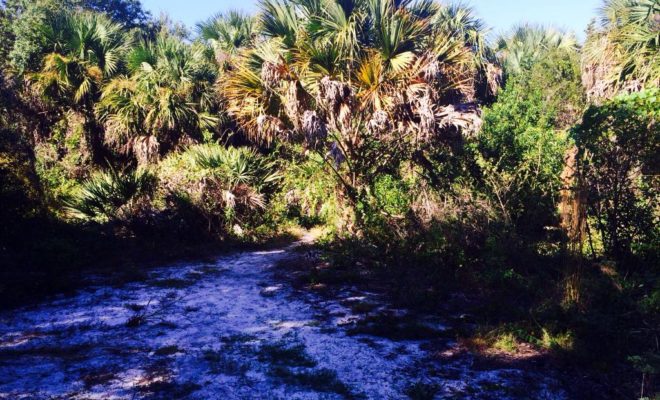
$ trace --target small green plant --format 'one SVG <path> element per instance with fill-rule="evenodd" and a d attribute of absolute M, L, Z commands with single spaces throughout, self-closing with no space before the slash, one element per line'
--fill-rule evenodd
<path fill-rule="evenodd" d="M 570 331 L 565 333 L 553 334 L 548 330 L 544 328 L 542 331 L 541 345 L 547 349 L 569 351 L 573 349 L 574 344 L 574 340 L 573 335 Z"/>
<path fill-rule="evenodd" d="M 497 336 L 493 343 L 493 347 L 499 350 L 511 353 L 515 352 L 518 348 L 518 342 L 515 336 L 511 333 L 505 333 Z"/>
<path fill-rule="evenodd" d="M 141 201 L 147 199 L 153 192 L 156 186 L 156 177 L 147 170 L 137 170 L 121 172 L 113 169 L 107 171 L 96 173 L 88 180 L 84 182 L 78 192 L 71 198 L 65 201 L 66 210 L 74 217 L 82 219 L 101 221 L 113 221 L 128 217 L 137 209 Z"/>
<path fill-rule="evenodd" d="M 304 344 L 291 345 L 283 341 L 270 344 L 266 344 L 261 347 L 259 351 L 259 360 L 267 362 L 276 365 L 310 367 L 314 367 L 317 362 L 306 353 Z"/>
<path fill-rule="evenodd" d="M 290 384 L 308 388 L 321 392 L 340 394 L 346 398 L 352 398 L 353 396 L 349 387 L 339 379 L 335 371 L 324 368 L 306 371 L 295 372 L 285 367 L 279 366 L 275 366 L 270 370 L 270 374 Z"/>
<path fill-rule="evenodd" d="M 245 229 L 258 225 L 269 198 L 280 178 L 273 160 L 247 148 L 224 147 L 217 144 L 194 145 L 182 153 L 174 154 L 164 160 L 159 166 L 162 195 L 173 208 L 190 208 L 201 214 L 206 221 L 209 230 L 222 234 L 245 235 Z"/>

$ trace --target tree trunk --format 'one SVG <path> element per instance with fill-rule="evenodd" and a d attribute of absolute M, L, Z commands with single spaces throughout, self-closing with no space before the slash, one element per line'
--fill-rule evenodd
<path fill-rule="evenodd" d="M 560 193 L 561 198 L 560 205 L 561 226 L 565 234 L 564 255 L 565 259 L 564 301 L 569 303 L 580 304 L 580 286 L 582 270 L 582 258 L 584 235 L 586 223 L 586 211 L 583 187 L 580 177 L 578 154 L 578 149 L 574 146 L 565 153 L 565 165 L 561 175 L 562 186 Z"/>
<path fill-rule="evenodd" d="M 99 166 L 103 166 L 107 164 L 109 155 L 104 145 L 104 131 L 102 126 L 98 122 L 93 112 L 87 110 L 83 112 L 84 120 L 84 129 L 85 141 L 93 164 Z"/>

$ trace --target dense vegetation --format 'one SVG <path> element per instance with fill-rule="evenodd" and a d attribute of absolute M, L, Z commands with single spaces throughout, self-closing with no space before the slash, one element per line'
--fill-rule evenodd
<path fill-rule="evenodd" d="M 617 377 L 611 383 L 623 397 L 639 395 L 652 397 L 660 365 L 659 155 L 660 5 L 657 0 L 606 0 L 582 47 L 571 33 L 526 24 L 491 42 L 485 24 L 467 7 L 430 1 L 352 0 L 263 0 L 258 15 L 218 14 L 199 24 L 194 34 L 165 18 L 155 19 L 135 0 L 3 0 L 0 13 L 0 298 L 8 304 L 73 285 L 71 272 L 98 265 L 99 258 L 116 268 L 149 259 L 149 255 L 184 256 L 212 243 L 265 242 L 295 227 L 325 226 L 327 257 L 338 268 L 366 268 L 393 282 L 392 297 L 411 307 L 433 308 L 458 291 L 477 301 L 472 311 L 480 327 L 472 339 L 511 350 L 524 341 L 549 350 L 566 364 Z"/>

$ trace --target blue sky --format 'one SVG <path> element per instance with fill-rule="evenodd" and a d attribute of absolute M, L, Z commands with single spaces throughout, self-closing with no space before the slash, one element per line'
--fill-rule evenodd
<path fill-rule="evenodd" d="M 551 25 L 573 31 L 582 39 L 587 25 L 592 18 L 596 16 L 596 10 L 602 4 L 602 0 L 467 0 L 463 3 L 472 5 L 483 20 L 497 33 L 505 31 L 515 24 L 525 21 L 547 25 Z M 195 23 L 206 18 L 215 13 L 232 9 L 242 10 L 248 12 L 253 12 L 257 10 L 257 0 L 142 0 L 143 5 L 155 15 L 165 12 L 173 19 L 183 22 L 190 27 L 194 27 Z"/>

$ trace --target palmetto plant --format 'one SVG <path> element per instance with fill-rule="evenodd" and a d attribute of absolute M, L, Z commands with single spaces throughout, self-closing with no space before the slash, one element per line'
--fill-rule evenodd
<path fill-rule="evenodd" d="M 131 216 L 140 201 L 151 195 L 156 185 L 156 177 L 146 170 L 138 170 L 121 172 L 113 169 L 103 172 L 99 172 L 83 183 L 81 188 L 73 197 L 65 202 L 66 208 L 70 215 L 77 218 L 104 221 L 108 220 L 112 221 Z"/>
<path fill-rule="evenodd" d="M 247 16 L 235 11 L 231 11 L 226 14 L 219 14 L 214 16 L 203 22 L 197 24 L 197 28 L 200 38 L 209 43 L 214 51 L 217 62 L 222 66 L 227 59 L 233 56 L 241 49 L 251 45 L 256 36 L 256 25 L 253 17 Z"/>
<path fill-rule="evenodd" d="M 34 82 L 41 92 L 51 99 L 63 105 L 68 106 L 84 115 L 86 122 L 86 135 L 95 160 L 99 163 L 101 138 L 93 111 L 94 102 L 98 99 L 103 84 L 121 69 L 123 57 L 130 45 L 130 41 L 120 25 L 114 23 L 104 15 L 84 12 L 64 12 L 44 24 L 41 28 L 46 45 L 50 52 L 44 57 L 42 69 L 29 75 L 29 79 Z"/>
<path fill-rule="evenodd" d="M 170 155 L 160 165 L 163 184 L 168 198 L 184 199 L 205 215 L 211 231 L 216 224 L 222 225 L 222 229 L 258 215 L 255 211 L 265 208 L 267 194 L 271 193 L 280 176 L 276 171 L 274 162 L 269 158 L 261 155 L 252 149 L 244 148 L 224 147 L 217 144 L 193 145 L 182 153 Z"/>
<path fill-rule="evenodd" d="M 198 167 L 208 170 L 215 176 L 222 180 L 228 187 L 233 188 L 242 185 L 248 185 L 257 190 L 261 191 L 274 182 L 279 179 L 279 175 L 274 173 L 275 166 L 274 162 L 258 154 L 254 149 L 230 147 L 226 148 L 216 145 L 199 145 L 189 149 L 187 153 Z"/>
<path fill-rule="evenodd" d="M 660 84 L 660 0 L 606 0 L 600 11 L 601 17 L 600 25 L 590 27 L 583 51 L 583 76 L 588 95 L 593 98 L 610 97 L 620 91 L 637 91 Z"/>
<path fill-rule="evenodd" d="M 213 128 L 218 121 L 214 115 L 217 105 L 214 86 L 217 70 L 203 45 L 199 43 L 188 44 L 175 37 L 163 34 L 154 42 L 142 42 L 133 47 L 127 56 L 129 74 L 117 77 L 108 83 L 96 108 L 97 114 L 105 124 L 109 142 L 120 148 L 133 152 L 142 165 L 157 160 L 160 154 L 181 143 L 200 138 L 204 130 Z"/>
<path fill-rule="evenodd" d="M 67 95 L 67 100 L 75 104 L 83 105 L 89 102 L 99 91 L 104 79 L 109 78 L 119 70 L 124 54 L 129 47 L 130 43 L 121 26 L 114 23 L 102 14 L 88 13 L 62 13 L 41 28 L 48 47 L 52 52 L 46 55 L 42 70 L 32 76 L 43 86 L 46 91 Z"/>
<path fill-rule="evenodd" d="M 222 90 L 229 112 L 252 139 L 268 142 L 276 140 L 299 141 L 310 151 L 318 152 L 341 183 L 350 202 L 355 206 L 369 186 L 369 177 L 396 166 L 402 155 L 423 149 L 431 144 L 454 140 L 478 123 L 476 88 L 488 61 L 480 23 L 458 8 L 449 10 L 430 1 L 356 0 L 309 0 L 295 1 L 265 0 L 261 3 L 260 38 L 254 46 L 241 52 L 223 79 Z"/>
<path fill-rule="evenodd" d="M 562 50 L 568 52 L 577 52 L 577 40 L 573 34 L 567 33 L 551 28 L 546 28 L 541 26 L 527 25 L 522 25 L 515 28 L 508 34 L 500 37 L 497 41 L 496 49 L 499 58 L 504 68 L 505 73 L 512 75 L 517 74 L 524 70 L 529 70 L 533 63 L 537 62 L 545 55 L 553 51 Z"/>

